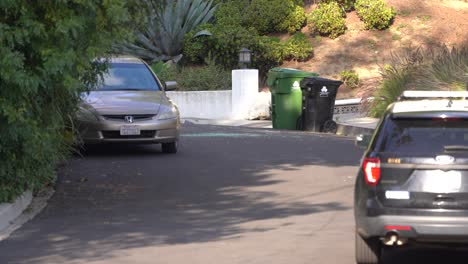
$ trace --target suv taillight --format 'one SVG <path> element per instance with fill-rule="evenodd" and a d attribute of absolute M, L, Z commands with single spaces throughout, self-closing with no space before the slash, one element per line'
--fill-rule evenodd
<path fill-rule="evenodd" d="M 378 158 L 365 158 L 363 162 L 363 167 L 365 179 L 366 183 L 371 186 L 376 186 L 380 178 L 380 159 Z"/>

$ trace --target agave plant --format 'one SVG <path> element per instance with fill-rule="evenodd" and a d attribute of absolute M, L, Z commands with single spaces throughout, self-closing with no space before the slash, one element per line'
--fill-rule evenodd
<path fill-rule="evenodd" d="M 147 24 L 145 29 L 135 33 L 136 34 L 134 43 L 126 43 L 122 45 L 116 45 L 116 50 L 121 53 L 131 54 L 152 62 L 155 61 L 165 61 L 172 60 L 177 61 L 182 57 L 181 53 L 183 46 L 184 35 L 193 30 L 198 26 L 208 22 L 213 16 L 217 6 L 213 6 L 213 0 L 206 1 L 204 0 L 165 0 L 161 1 L 153 0 L 142 0 L 147 8 Z M 208 31 L 204 30 L 195 34 L 194 37 L 212 34 Z"/>

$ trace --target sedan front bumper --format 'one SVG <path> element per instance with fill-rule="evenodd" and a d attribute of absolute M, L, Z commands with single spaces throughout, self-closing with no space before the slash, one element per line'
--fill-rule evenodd
<path fill-rule="evenodd" d="M 122 121 L 107 120 L 103 118 L 103 120 L 89 122 L 91 121 L 78 121 L 78 127 L 81 139 L 86 144 L 113 143 L 113 142 L 132 143 L 146 143 L 150 144 L 157 143 L 169 143 L 178 141 L 180 133 L 180 121 L 178 118 L 163 120 L 158 120 L 154 119 L 136 122 L 130 124 Z M 125 125 L 130 125 L 139 127 L 140 135 L 122 136 L 120 132 L 121 127 Z"/>

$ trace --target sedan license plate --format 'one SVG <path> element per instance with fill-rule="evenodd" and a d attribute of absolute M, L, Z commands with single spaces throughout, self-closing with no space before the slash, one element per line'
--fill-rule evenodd
<path fill-rule="evenodd" d="M 429 175 L 428 179 L 425 181 L 423 186 L 424 192 L 439 193 L 446 193 L 457 192 L 460 190 L 462 183 L 462 176 L 460 172 L 456 171 L 447 171 L 435 170 L 437 171 L 432 171 Z"/>
<path fill-rule="evenodd" d="M 121 136 L 125 136 L 140 135 L 141 134 L 140 129 L 138 126 L 132 125 L 123 125 L 125 126 L 121 126 L 120 130 L 120 134 Z"/>

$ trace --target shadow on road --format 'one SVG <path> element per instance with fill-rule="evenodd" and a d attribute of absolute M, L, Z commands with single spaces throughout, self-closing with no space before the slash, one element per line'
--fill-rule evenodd
<path fill-rule="evenodd" d="M 56 193 L 45 210 L 33 221 L 26 225 L 9 239 L 0 243 L 0 263 L 41 263 L 52 260 L 65 262 L 77 259 L 90 261 L 109 258 L 118 250 L 158 245 L 166 245 L 205 242 L 242 237 L 246 232 L 263 232 L 277 228 L 273 226 L 249 228 L 241 225 L 252 221 L 284 218 L 333 211 L 349 210 L 350 207 L 337 202 L 306 202 L 299 200 L 281 200 L 277 192 L 265 191 L 245 191 L 246 188 L 272 186 L 283 181 L 272 178 L 271 170 L 296 171 L 310 165 L 339 167 L 357 165 L 362 151 L 355 149 L 351 140 L 330 136 L 316 136 L 255 131 L 239 129 L 236 133 L 260 133 L 262 137 L 182 137 L 180 153 L 173 155 L 161 154 L 159 146 L 122 146 L 114 145 L 92 148 L 75 157 L 59 171 L 59 179 Z M 185 127 L 185 133 L 204 133 L 207 128 L 196 126 Z M 212 128 L 217 131 L 232 132 L 230 128 Z M 332 188 L 321 192 L 333 192 L 338 191 Z M 351 191 L 352 185 L 343 186 Z"/>
<path fill-rule="evenodd" d="M 435 264 L 445 263 L 448 264 L 462 264 L 467 263 L 468 255 L 468 250 L 446 249 L 425 249 L 409 248 L 407 249 L 395 249 L 384 251 L 384 256 L 383 264 L 391 264 L 395 263 L 402 264 L 412 264 L 416 263 Z"/>

